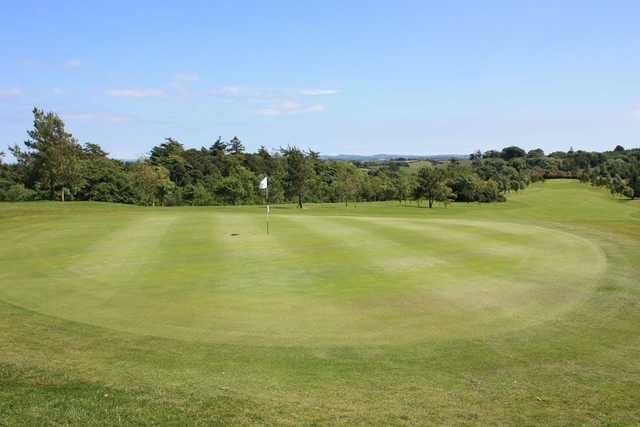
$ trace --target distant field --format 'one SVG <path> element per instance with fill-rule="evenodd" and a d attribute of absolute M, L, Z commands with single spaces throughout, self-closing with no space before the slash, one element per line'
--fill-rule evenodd
<path fill-rule="evenodd" d="M 427 160 L 410 160 L 406 162 L 408 164 L 408 168 L 401 168 L 400 170 L 405 173 L 410 174 L 415 174 L 421 168 L 425 166 L 433 165 L 433 163 Z M 469 163 L 469 160 L 464 159 L 462 160 L 457 160 L 458 162 L 463 163 Z M 441 163 L 448 163 L 448 159 L 439 161 Z"/>
<path fill-rule="evenodd" d="M 408 171 L 411 173 L 415 173 L 422 167 L 432 165 L 433 163 L 427 160 L 412 160 L 407 162 L 409 166 Z"/>
<path fill-rule="evenodd" d="M 206 424 L 470 424 L 495 425 L 640 424 L 640 203 L 612 198 L 607 192 L 573 182 L 560 180 L 534 185 L 501 204 L 452 204 L 447 208 L 427 209 L 390 202 L 363 204 L 347 208 L 342 205 L 310 205 L 301 212 L 291 206 L 274 207 L 268 236 L 262 207 L 153 208 L 91 203 L 0 203 L 0 425 L 201 423 Z"/>

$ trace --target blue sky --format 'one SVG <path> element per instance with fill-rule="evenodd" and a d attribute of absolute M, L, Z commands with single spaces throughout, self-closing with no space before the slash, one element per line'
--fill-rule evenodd
<path fill-rule="evenodd" d="M 166 137 L 175 137 L 189 147 L 209 146 L 219 135 L 228 140 L 237 134 L 251 151 L 262 145 L 272 148 L 292 144 L 330 154 L 347 153 L 370 154 L 383 152 L 420 154 L 465 153 L 516 144 L 526 148 L 603 150 L 617 145 L 640 147 L 640 1 L 522 1 L 347 2 L 343 1 L 177 2 L 168 1 L 86 2 L 3 2 L 0 17 L 0 148 L 23 141 L 32 123 L 31 109 L 35 106 L 60 113 L 72 133 L 82 142 L 98 142 L 116 158 L 138 158 Z"/>

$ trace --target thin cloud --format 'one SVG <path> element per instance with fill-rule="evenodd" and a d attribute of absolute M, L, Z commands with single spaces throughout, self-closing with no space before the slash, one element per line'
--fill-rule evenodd
<path fill-rule="evenodd" d="M 64 90 L 56 87 L 52 89 L 52 94 L 55 95 L 62 95 L 64 94 Z"/>
<path fill-rule="evenodd" d="M 213 96 L 223 98 L 235 98 L 249 100 L 258 100 L 262 101 L 267 100 L 273 100 L 274 102 L 279 99 L 290 96 L 291 94 L 283 91 L 268 89 L 260 89 L 252 87 L 232 85 L 228 85 L 210 90 L 206 93 Z"/>
<path fill-rule="evenodd" d="M 112 123 L 124 123 L 129 121 L 130 119 L 128 116 L 111 114 L 112 113 L 78 112 L 76 113 L 65 113 L 62 115 L 65 120 L 76 121 L 102 121 Z"/>
<path fill-rule="evenodd" d="M 121 115 L 105 114 L 103 116 L 103 120 L 113 123 L 123 123 L 128 122 L 130 121 L 130 117 Z"/>
<path fill-rule="evenodd" d="M 176 74 L 175 79 L 176 81 L 187 82 L 194 82 L 200 80 L 200 76 L 194 73 L 178 73 L 180 74 Z"/>
<path fill-rule="evenodd" d="M 62 115 L 64 119 L 71 120 L 76 120 L 80 121 L 87 120 L 94 120 L 97 116 L 93 113 L 66 113 Z"/>
<path fill-rule="evenodd" d="M 158 97 L 164 95 L 164 91 L 157 89 L 114 89 L 106 92 L 107 96 L 120 97 Z"/>
<path fill-rule="evenodd" d="M 0 89 L 0 97 L 9 97 L 20 96 L 24 95 L 24 93 L 21 89 L 17 88 L 9 88 L 7 89 Z"/>
<path fill-rule="evenodd" d="M 301 92 L 299 93 L 304 96 L 324 96 L 335 95 L 339 93 L 339 90 L 333 89 L 307 89 L 299 91 Z"/>
<path fill-rule="evenodd" d="M 262 116 L 281 116 L 295 114 L 300 114 L 318 112 L 324 111 L 324 106 L 319 104 L 309 105 L 303 105 L 292 101 L 288 101 L 278 105 L 259 109 L 254 111 L 256 114 Z"/>
<path fill-rule="evenodd" d="M 236 86 L 223 86 L 223 87 L 209 91 L 210 94 L 216 96 L 236 96 L 240 95 L 243 91 L 242 87 Z"/>
<path fill-rule="evenodd" d="M 631 114 L 633 118 L 640 120 L 640 106 L 632 110 Z"/>
<path fill-rule="evenodd" d="M 82 63 L 81 60 L 77 59 L 69 59 L 64 62 L 64 66 L 69 68 L 73 68 L 81 66 Z"/>

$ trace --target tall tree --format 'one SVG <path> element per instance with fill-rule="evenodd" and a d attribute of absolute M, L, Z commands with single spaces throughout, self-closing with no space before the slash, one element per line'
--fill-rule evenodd
<path fill-rule="evenodd" d="M 245 148 L 240 139 L 236 136 L 234 136 L 229 142 L 229 144 L 227 148 L 227 150 L 230 155 L 239 156 L 243 154 L 245 150 Z"/>
<path fill-rule="evenodd" d="M 185 160 L 184 155 L 185 151 L 183 145 L 173 138 L 166 138 L 166 142 L 153 148 L 151 152 L 150 160 L 152 164 L 165 167 L 169 172 L 170 178 L 176 185 L 181 186 L 191 182 L 190 172 L 192 166 Z"/>
<path fill-rule="evenodd" d="M 217 156 L 224 155 L 227 149 L 228 144 L 224 143 L 221 137 L 218 137 L 218 138 L 214 143 L 209 149 L 212 155 Z"/>
<path fill-rule="evenodd" d="M 34 118 L 34 129 L 27 131 L 30 139 L 24 142 L 27 150 L 23 151 L 17 146 L 12 149 L 13 154 L 28 170 L 30 178 L 48 192 L 49 198 L 54 199 L 56 192 L 60 192 L 60 199 L 64 202 L 66 189 L 73 192 L 80 183 L 82 179 L 80 171 L 80 161 L 82 153 L 81 147 L 73 136 L 65 131 L 64 123 L 60 117 L 51 111 L 47 113 L 34 107 L 33 112 Z"/>
<path fill-rule="evenodd" d="M 152 148 L 150 158 L 152 164 L 157 165 L 161 164 L 172 155 L 176 155 L 181 156 L 184 151 L 184 147 L 180 142 L 173 138 L 169 137 L 170 138 L 165 138 L 165 142 L 159 145 Z"/>
<path fill-rule="evenodd" d="M 393 178 L 393 183 L 395 188 L 395 192 L 400 204 L 404 203 L 406 207 L 407 199 L 410 197 L 412 188 L 412 177 L 404 174 L 399 174 Z"/>
<path fill-rule="evenodd" d="M 342 162 L 338 162 L 336 165 L 336 190 L 340 197 L 344 202 L 347 207 L 349 200 L 355 201 L 361 185 L 361 177 L 360 170 L 350 163 Z"/>
<path fill-rule="evenodd" d="M 288 198 L 297 198 L 299 208 L 303 209 L 303 200 L 311 174 L 311 169 L 304 152 L 295 146 L 289 146 L 281 150 L 286 162 L 286 168 L 285 185 Z"/>
<path fill-rule="evenodd" d="M 432 209 L 434 201 L 447 201 L 452 194 L 450 189 L 445 184 L 445 174 L 442 169 L 430 166 L 425 166 L 418 170 L 414 195 L 418 198 L 425 198 L 428 202 L 428 207 Z"/>

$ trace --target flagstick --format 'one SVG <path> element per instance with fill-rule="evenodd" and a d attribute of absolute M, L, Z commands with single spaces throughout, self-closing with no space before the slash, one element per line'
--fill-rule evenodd
<path fill-rule="evenodd" d="M 270 210 L 268 196 L 268 177 L 266 176 L 260 181 L 259 186 L 260 190 L 264 189 L 265 191 L 265 195 L 266 215 L 266 227 L 267 235 L 269 235 L 269 222 Z"/>
<path fill-rule="evenodd" d="M 269 235 L 269 210 L 268 193 L 268 186 L 267 184 L 266 190 L 266 194 L 265 198 L 266 204 L 266 225 L 267 235 Z"/>

